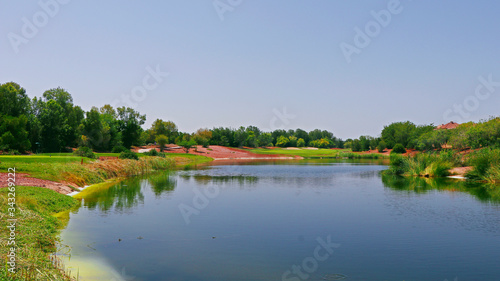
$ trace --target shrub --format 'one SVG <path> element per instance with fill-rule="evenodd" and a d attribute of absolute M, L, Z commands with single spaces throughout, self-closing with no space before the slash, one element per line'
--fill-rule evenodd
<path fill-rule="evenodd" d="M 407 162 L 405 158 L 403 156 L 395 154 L 390 155 L 390 165 L 388 171 L 389 174 L 399 175 L 403 175 L 407 169 Z"/>
<path fill-rule="evenodd" d="M 391 153 L 396 153 L 401 154 L 406 153 L 406 150 L 403 145 L 398 143 L 398 144 L 395 145 Z"/>
<path fill-rule="evenodd" d="M 297 147 L 304 147 L 305 145 L 305 140 L 303 138 L 299 138 L 297 141 Z"/>
<path fill-rule="evenodd" d="M 378 152 L 383 153 L 386 148 L 386 143 L 384 141 L 380 141 L 377 147 Z"/>
<path fill-rule="evenodd" d="M 160 148 L 160 151 L 164 151 L 162 150 L 166 147 L 165 146 L 168 142 L 168 137 L 164 135 L 159 135 L 157 136 L 156 136 L 155 140 L 158 144 Z"/>
<path fill-rule="evenodd" d="M 194 146 L 196 146 L 196 142 L 193 140 L 186 141 L 188 140 L 183 140 L 179 142 L 176 144 L 182 147 L 183 147 L 186 153 L 189 153 L 189 149 L 193 147 Z"/>
<path fill-rule="evenodd" d="M 8 152 L 9 155 L 21 155 L 21 154 L 18 150 L 14 149 L 9 149 Z"/>
<path fill-rule="evenodd" d="M 96 156 L 93 152 L 91 148 L 83 146 L 81 147 L 79 147 L 76 151 L 75 149 L 74 154 L 80 156 L 89 158 L 94 159 L 96 158 Z"/>
<path fill-rule="evenodd" d="M 120 153 L 128 150 L 127 148 L 121 145 L 117 145 L 119 146 L 114 146 L 111 151 L 113 153 Z"/>
<path fill-rule="evenodd" d="M 161 157 L 164 158 L 166 157 L 165 153 L 161 152 L 159 152 L 155 149 L 151 149 L 150 151 L 144 153 L 144 155 L 151 156 Z"/>
<path fill-rule="evenodd" d="M 473 166 L 473 170 L 467 173 L 466 176 L 471 179 L 476 180 L 485 180 L 491 182 L 500 182 L 500 169 L 498 168 L 500 165 L 500 150 L 496 149 L 486 148 L 470 154 L 469 158 L 467 162 L 469 165 Z"/>
<path fill-rule="evenodd" d="M 353 152 L 357 152 L 361 151 L 362 147 L 361 146 L 361 142 L 357 139 L 352 141 L 351 148 Z"/>
<path fill-rule="evenodd" d="M 128 151 L 124 151 L 120 153 L 119 158 L 122 159 L 131 159 L 138 160 L 139 158 L 137 154 L 138 153 L 133 152 L 129 150 Z"/>

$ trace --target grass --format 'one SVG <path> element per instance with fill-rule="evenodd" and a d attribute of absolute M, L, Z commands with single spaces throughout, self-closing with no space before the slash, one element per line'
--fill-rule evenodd
<path fill-rule="evenodd" d="M 345 158 L 354 159 L 359 158 L 372 159 L 387 158 L 387 156 L 379 154 L 362 154 L 354 153 L 349 149 L 307 149 L 301 148 L 297 149 L 275 148 L 271 149 L 263 148 L 259 148 L 255 149 L 249 149 L 248 151 L 255 153 L 262 154 L 277 154 L 295 156 L 300 156 L 306 158 L 316 158 L 320 157 L 325 158 Z"/>
<path fill-rule="evenodd" d="M 54 266 L 55 259 L 50 256 L 56 249 L 56 244 L 58 232 L 61 222 L 55 217 L 52 214 L 69 209 L 77 205 L 78 201 L 71 197 L 57 193 L 51 190 L 37 187 L 16 187 L 16 206 L 15 219 L 17 219 L 16 226 L 16 238 L 15 240 L 17 248 L 16 255 L 16 274 L 7 273 L 7 262 L 6 258 L 8 249 L 11 246 L 6 246 L 7 241 L 6 237 L 10 237 L 10 230 L 3 226 L 0 229 L 0 239 L 2 246 L 0 251 L 4 265 L 0 269 L 0 280 L 69 280 L 61 270 Z M 1 216 L 3 222 L 7 223 L 8 215 L 8 196 L 9 190 L 3 187 L 0 191 L 0 202 L 2 210 Z"/>
<path fill-rule="evenodd" d="M 473 170 L 469 172 L 466 176 L 473 180 L 483 181 L 493 183 L 500 183 L 500 149 L 485 148 L 478 151 L 474 151 L 468 155 L 467 164 L 473 167 Z"/>
<path fill-rule="evenodd" d="M 454 167 L 460 166 L 462 164 L 460 158 L 462 158 L 453 152 L 445 151 L 437 153 L 420 153 L 413 156 L 403 156 L 396 154 L 392 154 L 390 157 L 390 167 L 385 173 L 397 175 L 427 177 L 444 177 L 449 175 L 449 170 Z"/>
<path fill-rule="evenodd" d="M 16 242 L 18 249 L 16 254 L 18 270 L 12 276 L 8 273 L 7 260 L 8 248 L 6 239 L 10 234 L 9 229 L 3 226 L 0 229 L 1 255 L 4 265 L 0 269 L 0 280 L 70 280 L 59 267 L 59 261 L 50 255 L 56 250 L 55 245 L 58 233 L 58 228 L 64 223 L 64 219 L 57 219 L 53 214 L 69 210 L 78 203 L 77 199 L 44 188 L 34 187 L 16 187 L 16 215 L 17 223 Z M 67 154 L 24 156 L 0 156 L 0 172 L 7 172 L 8 168 L 15 167 L 17 173 L 27 173 L 34 177 L 47 180 L 72 182 L 80 186 L 99 183 L 98 188 L 107 188 L 115 183 L 106 180 L 116 178 L 146 174 L 154 171 L 178 168 L 187 168 L 212 161 L 209 157 L 194 155 L 167 154 L 165 158 L 143 156 L 139 160 L 119 159 L 100 161 L 84 158 L 84 165 L 80 164 L 82 157 L 76 157 L 69 153 Z M 8 188 L 0 188 L 1 219 L 6 223 L 8 211 Z M 106 156 L 114 156 L 113 153 Z"/>
<path fill-rule="evenodd" d="M 166 158 L 142 156 L 139 160 L 117 159 L 102 161 L 98 161 L 86 158 L 70 156 L 55 156 L 51 157 L 47 156 L 0 156 L 0 172 L 7 172 L 8 168 L 15 167 L 18 173 L 26 173 L 36 178 L 61 182 L 70 182 L 80 186 L 99 183 L 111 178 L 139 175 L 158 170 L 172 169 L 176 166 L 189 166 L 201 164 L 213 160 L 209 157 L 194 155 L 179 155 L 167 154 Z M 84 165 L 80 164 L 83 158 Z"/>

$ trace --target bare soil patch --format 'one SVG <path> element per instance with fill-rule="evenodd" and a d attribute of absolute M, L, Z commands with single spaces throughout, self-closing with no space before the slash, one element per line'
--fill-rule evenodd
<path fill-rule="evenodd" d="M 15 182 L 16 186 L 33 186 L 47 188 L 55 191 L 62 194 L 68 194 L 74 191 L 71 184 L 67 183 L 60 183 L 52 181 L 39 179 L 30 177 L 29 175 L 25 174 L 16 173 Z M 8 173 L 0 173 L 0 188 L 8 187 Z"/>

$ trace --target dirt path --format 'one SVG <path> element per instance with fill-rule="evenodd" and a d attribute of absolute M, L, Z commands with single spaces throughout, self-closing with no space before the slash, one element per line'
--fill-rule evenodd
<path fill-rule="evenodd" d="M 47 188 L 55 191 L 62 194 L 69 194 L 75 190 L 68 184 L 55 182 L 53 181 L 45 180 L 29 177 L 29 175 L 25 174 L 16 173 L 15 182 L 16 186 L 33 186 Z M 0 173 L 0 188 L 8 187 L 8 177 L 9 179 L 8 173 Z"/>

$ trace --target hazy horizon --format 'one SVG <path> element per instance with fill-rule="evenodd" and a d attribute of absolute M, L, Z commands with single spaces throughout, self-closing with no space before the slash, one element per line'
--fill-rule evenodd
<path fill-rule="evenodd" d="M 39 96 L 46 90 L 60 86 L 72 94 L 75 103 L 85 110 L 106 104 L 130 106 L 147 116 L 146 128 L 157 118 L 174 121 L 181 131 L 192 132 L 199 128 L 253 126 L 266 130 L 278 128 L 311 130 L 316 128 L 331 131 L 338 137 L 345 139 L 368 135 L 377 136 L 384 126 L 396 121 L 410 121 L 421 124 L 473 121 L 499 115 L 500 86 L 499 43 L 500 20 L 496 14 L 500 7 L 500 3 L 489 1 L 467 2 L 443 2 L 440 6 L 430 1 L 363 1 L 349 2 L 251 1 L 237 0 L 148 2 L 42 0 L 38 2 L 4 2 L 0 14 L 5 23 L 0 28 L 0 83 L 13 81 L 23 86 L 30 97 Z"/>

